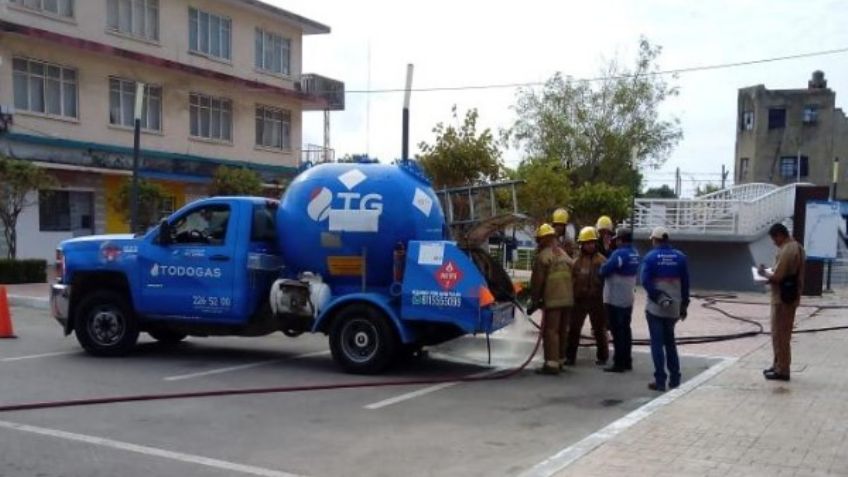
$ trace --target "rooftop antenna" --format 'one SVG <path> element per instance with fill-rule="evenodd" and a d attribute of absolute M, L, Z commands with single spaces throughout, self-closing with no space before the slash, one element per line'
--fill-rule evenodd
<path fill-rule="evenodd" d="M 370 112 L 371 94 L 367 94 L 366 98 L 366 156 L 370 158 Z M 366 90 L 371 91 L 371 47 L 370 36 L 367 43 L 367 85 Z"/>

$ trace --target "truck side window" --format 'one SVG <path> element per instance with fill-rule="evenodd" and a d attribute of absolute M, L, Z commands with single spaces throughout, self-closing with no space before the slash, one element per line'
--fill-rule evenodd
<path fill-rule="evenodd" d="M 174 243 L 178 244 L 211 245 L 221 245 L 225 242 L 230 213 L 229 205 L 219 204 L 205 206 L 194 210 L 176 220 L 172 225 L 174 232 Z"/>
<path fill-rule="evenodd" d="M 276 243 L 276 210 L 266 205 L 257 204 L 254 207 L 251 231 L 251 241 L 256 242 L 267 242 Z"/>

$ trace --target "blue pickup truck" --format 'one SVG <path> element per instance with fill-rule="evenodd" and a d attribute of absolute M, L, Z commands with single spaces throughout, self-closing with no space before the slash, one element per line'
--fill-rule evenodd
<path fill-rule="evenodd" d="M 218 197 L 192 202 L 142 236 L 114 235 L 75 238 L 61 243 L 56 253 L 59 276 L 51 291 L 51 311 L 68 336 L 72 331 L 85 351 L 98 356 L 124 355 L 131 351 L 142 331 L 162 343 L 176 343 L 188 336 L 238 335 L 261 336 L 280 331 L 292 338 L 306 332 L 327 333 L 333 357 L 346 372 L 377 374 L 402 354 L 469 333 L 490 333 L 514 321 L 513 289 L 503 283 L 503 269 L 483 252 L 465 250 L 449 239 L 441 207 L 428 182 L 413 169 L 391 165 L 369 164 L 326 164 L 306 170 L 292 182 L 282 201 L 248 197 Z"/>

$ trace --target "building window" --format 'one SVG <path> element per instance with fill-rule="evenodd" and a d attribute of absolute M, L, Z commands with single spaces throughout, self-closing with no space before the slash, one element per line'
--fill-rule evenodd
<path fill-rule="evenodd" d="M 290 74 L 291 41 L 279 35 L 257 28 L 255 31 L 255 64 L 256 68 L 269 72 L 286 75 Z"/>
<path fill-rule="evenodd" d="M 60 117 L 77 118 L 77 73 L 75 69 L 67 68 L 53 64 L 19 58 L 13 58 L 13 79 L 14 101 L 15 107 L 20 110 Z"/>
<path fill-rule="evenodd" d="M 809 175 L 808 166 L 809 162 L 807 156 L 800 156 L 800 175 L 798 172 L 799 160 L 799 156 L 783 156 L 780 161 L 780 176 L 785 180 L 790 180 L 807 177 Z"/>
<path fill-rule="evenodd" d="M 803 112 L 802 120 L 804 124 L 815 124 L 818 120 L 818 105 L 805 105 Z"/>
<path fill-rule="evenodd" d="M 161 198 L 159 209 L 159 216 L 160 220 L 168 217 L 172 215 L 177 209 L 176 204 L 176 198 L 173 196 L 165 196 Z"/>
<path fill-rule="evenodd" d="M 743 130 L 753 130 L 754 124 L 754 111 L 744 111 L 742 115 L 741 128 Z"/>
<path fill-rule="evenodd" d="M 68 18 L 73 18 L 74 14 L 74 0 L 11 0 L 11 3 L 36 11 L 55 15 Z"/>
<path fill-rule="evenodd" d="M 231 60 L 231 22 L 229 18 L 213 14 L 193 8 L 189 8 L 189 49 L 193 52 L 216 58 Z"/>
<path fill-rule="evenodd" d="M 749 158 L 745 157 L 740 159 L 739 180 L 741 182 L 747 179 L 749 168 Z"/>
<path fill-rule="evenodd" d="M 111 30 L 143 39 L 154 41 L 159 41 L 159 0 L 107 0 L 107 28 Z"/>
<path fill-rule="evenodd" d="M 110 78 L 110 124 L 119 126 L 134 127 L 134 114 L 136 85 L 134 81 L 115 78 Z M 154 131 L 161 131 L 162 99 L 162 88 L 154 85 L 145 85 L 141 116 L 141 128 Z"/>
<path fill-rule="evenodd" d="M 66 191 L 50 190 L 48 191 L 39 191 L 39 197 L 38 201 L 39 211 L 39 228 L 41 232 L 71 231 L 70 193 Z"/>
<path fill-rule="evenodd" d="M 770 130 L 784 128 L 786 121 L 786 112 L 785 108 L 769 108 L 768 129 Z"/>
<path fill-rule="evenodd" d="M 290 111 L 263 106 L 258 106 L 256 110 L 256 145 L 266 147 L 280 149 L 290 149 L 290 137 L 291 115 Z"/>
<path fill-rule="evenodd" d="M 218 98 L 192 92 L 190 96 L 190 136 L 232 142 L 232 101 L 224 98 Z"/>

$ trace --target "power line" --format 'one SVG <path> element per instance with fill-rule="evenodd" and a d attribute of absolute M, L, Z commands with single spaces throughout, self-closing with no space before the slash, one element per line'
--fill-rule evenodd
<path fill-rule="evenodd" d="M 758 59 L 726 63 L 721 63 L 706 65 L 700 65 L 648 72 L 637 75 L 632 74 L 583 78 L 576 81 L 591 82 L 632 78 L 639 76 L 658 76 L 733 68 L 775 62 L 838 54 L 848 52 L 848 47 L 840 48 Z M 412 92 L 434 92 L 495 89 L 541 86 L 546 83 L 543 81 L 530 82 L 499 83 L 476 85 L 411 88 Z M 384 89 L 346 90 L 345 94 L 367 94 L 400 93 L 406 90 L 402 88 L 388 88 Z"/>

